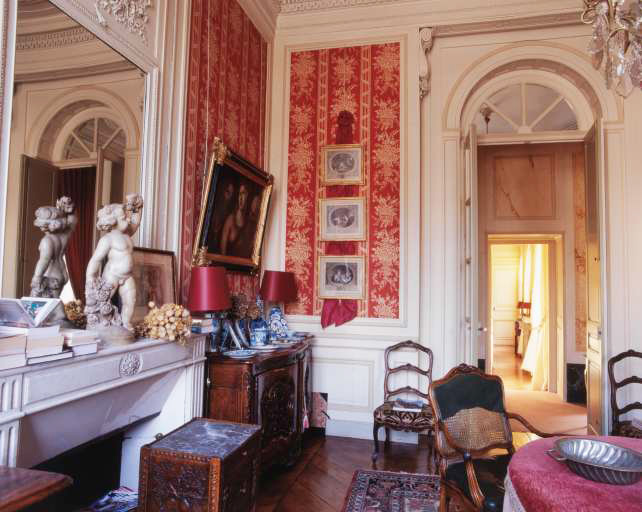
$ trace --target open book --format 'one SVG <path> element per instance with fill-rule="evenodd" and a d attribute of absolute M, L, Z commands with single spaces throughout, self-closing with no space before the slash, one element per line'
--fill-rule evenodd
<path fill-rule="evenodd" d="M 0 325 L 13 327 L 30 328 L 38 327 L 49 324 L 56 320 L 64 318 L 64 310 L 60 299 L 56 298 L 22 297 L 21 299 L 5 298 L 0 298 Z"/>

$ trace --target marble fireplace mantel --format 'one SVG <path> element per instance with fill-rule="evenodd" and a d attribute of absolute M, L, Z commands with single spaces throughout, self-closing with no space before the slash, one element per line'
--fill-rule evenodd
<path fill-rule="evenodd" d="M 127 434 L 123 449 L 123 468 L 121 482 L 137 488 L 138 449 L 141 445 L 154 439 L 154 434 L 167 432 L 202 414 L 205 336 L 193 336 L 186 345 L 156 340 L 142 340 L 127 346 L 106 348 L 95 354 L 8 370 L 0 371 L 0 465 L 31 467 L 75 447 L 120 429 L 136 424 Z"/>

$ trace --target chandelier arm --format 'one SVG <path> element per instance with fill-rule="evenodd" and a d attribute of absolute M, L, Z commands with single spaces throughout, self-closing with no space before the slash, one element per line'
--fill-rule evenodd
<path fill-rule="evenodd" d="M 607 39 L 606 44 L 607 48 L 610 41 L 611 39 L 620 32 L 624 32 L 629 33 L 628 29 L 627 29 L 623 27 L 618 27 L 620 28 L 613 29 L 610 33 Z M 628 38 L 626 42 L 628 43 Z"/>

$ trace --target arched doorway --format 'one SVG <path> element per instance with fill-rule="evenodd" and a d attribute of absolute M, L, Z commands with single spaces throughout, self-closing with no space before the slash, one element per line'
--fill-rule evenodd
<path fill-rule="evenodd" d="M 587 182 L 593 183 L 588 193 L 592 200 L 588 218 L 591 229 L 587 233 L 589 244 L 587 261 L 589 289 L 587 311 L 587 353 L 589 429 L 600 433 L 609 413 L 603 407 L 607 385 L 601 370 L 607 353 L 608 341 L 606 337 L 608 317 L 605 298 L 608 292 L 604 278 L 606 262 L 604 229 L 605 225 L 605 172 L 601 160 L 605 154 L 601 144 L 601 118 L 608 119 L 607 131 L 611 144 L 622 118 L 621 105 L 605 87 L 586 59 L 574 50 L 557 44 L 523 43 L 495 51 L 474 62 L 452 88 L 443 113 L 442 126 L 446 171 L 457 174 L 463 204 L 459 210 L 460 242 L 457 250 L 463 263 L 458 289 L 461 318 L 458 347 L 464 359 L 471 363 L 484 358 L 485 326 L 479 316 L 479 237 L 476 213 L 478 146 L 573 142 L 586 144 Z M 522 100 L 530 88 L 535 95 L 552 100 L 538 114 L 530 113 Z M 519 94 L 510 96 L 519 114 L 515 120 L 505 112 L 510 106 L 494 108 L 495 102 L 511 90 Z M 569 111 L 574 114 L 576 122 L 565 126 L 557 124 L 550 118 L 557 108 L 567 113 L 556 117 L 570 119 Z M 501 119 L 495 122 L 496 131 L 491 130 L 491 121 L 486 125 L 483 112 Z M 477 128 L 481 123 L 482 133 L 477 137 Z M 460 133 L 456 141 L 453 133 Z"/>

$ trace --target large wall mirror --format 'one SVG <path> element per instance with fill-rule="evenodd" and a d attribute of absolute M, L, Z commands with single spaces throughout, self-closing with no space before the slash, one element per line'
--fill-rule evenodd
<path fill-rule="evenodd" d="M 34 224 L 35 210 L 42 205 L 54 205 L 59 196 L 70 196 L 74 202 L 79 222 L 68 246 L 66 260 L 70 281 L 63 292 L 62 299 L 84 298 L 84 272 L 96 242 L 96 212 L 103 204 L 122 202 L 127 193 L 141 193 L 142 130 L 145 104 L 146 74 L 47 0 L 18 0 L 15 64 L 8 174 L 7 206 L 2 290 L 5 297 L 29 295 L 34 268 L 39 256 L 38 245 L 43 233 Z"/>

